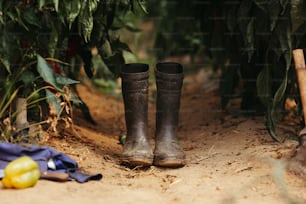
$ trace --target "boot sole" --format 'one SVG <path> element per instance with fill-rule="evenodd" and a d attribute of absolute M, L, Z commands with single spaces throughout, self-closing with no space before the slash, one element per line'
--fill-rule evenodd
<path fill-rule="evenodd" d="M 165 160 L 154 160 L 153 165 L 160 167 L 173 168 L 177 168 L 185 166 L 186 164 L 185 160 L 177 159 L 169 159 Z"/>
<path fill-rule="evenodd" d="M 153 159 L 138 158 L 132 157 L 133 158 L 127 157 L 123 157 L 125 158 L 121 158 L 121 164 L 128 166 L 134 167 L 138 166 L 145 167 L 151 166 L 153 162 Z"/>

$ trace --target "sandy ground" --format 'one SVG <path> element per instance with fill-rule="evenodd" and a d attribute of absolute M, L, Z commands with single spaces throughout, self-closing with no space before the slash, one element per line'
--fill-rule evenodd
<path fill-rule="evenodd" d="M 34 187 L 22 190 L 14 190 L 0 189 L 0 196 L 1 204 L 20 203 L 26 204 L 71 203 L 77 204 L 90 203 L 170 203 L 227 203 L 306 203 L 306 194 L 305 181 L 287 171 L 285 166 L 296 150 L 297 142 L 290 139 L 295 130 L 296 126 L 284 125 L 283 130 L 278 133 L 283 138 L 287 138 L 284 143 L 279 144 L 272 141 L 265 128 L 263 116 L 249 117 L 234 114 L 238 109 L 238 101 L 232 101 L 229 107 L 231 114 L 220 111 L 217 81 L 209 78 L 207 73 L 202 70 L 194 75 L 186 77 L 182 93 L 180 123 L 178 135 L 187 156 L 187 166 L 177 169 L 167 169 L 152 167 L 145 170 L 141 169 L 129 169 L 119 164 L 119 158 L 122 147 L 118 142 L 118 135 L 125 130 L 122 100 L 108 95 L 98 94 L 82 86 L 77 87 L 82 97 L 86 102 L 98 124 L 94 126 L 85 121 L 79 113 L 75 113 L 75 122 L 74 131 L 67 129 L 63 131 L 57 136 L 51 136 L 47 139 L 45 144 L 65 153 L 78 161 L 80 168 L 89 173 L 102 173 L 104 178 L 100 181 L 92 181 L 82 184 L 73 181 L 65 182 L 56 182 L 41 180 Z M 153 145 L 155 114 L 154 99 L 149 106 L 149 119 L 150 133 Z"/>

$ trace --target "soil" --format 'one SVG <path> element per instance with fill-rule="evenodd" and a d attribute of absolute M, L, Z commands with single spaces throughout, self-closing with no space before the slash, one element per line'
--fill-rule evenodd
<path fill-rule="evenodd" d="M 90 174 L 103 173 L 103 179 L 99 181 L 91 181 L 81 184 L 75 181 L 59 182 L 40 180 L 34 187 L 22 190 L 0 189 L 1 204 L 16 203 L 81 203 L 196 203 L 305 203 L 306 199 L 305 181 L 299 177 L 287 170 L 286 166 L 295 152 L 298 143 L 290 138 L 296 126 L 286 124 L 279 134 L 285 139 L 284 143 L 277 143 L 273 141 L 265 129 L 263 116 L 248 117 L 239 114 L 239 100 L 233 100 L 229 105 L 229 112 L 220 111 L 217 80 L 210 78 L 210 74 L 203 69 L 194 74 L 188 75 L 185 79 L 181 99 L 181 108 L 178 135 L 187 157 L 187 166 L 176 169 L 159 168 L 153 166 L 147 169 L 136 168 L 131 169 L 121 165 L 119 161 L 122 145 L 118 143 L 120 133 L 125 132 L 124 112 L 122 99 L 99 93 L 83 85 L 79 85 L 78 89 L 89 108 L 98 125 L 93 125 L 86 121 L 77 110 L 74 115 L 74 127 L 60 130 L 58 135 L 49 136 L 46 140 L 45 144 L 67 154 L 77 161 L 82 170 Z M 149 109 L 149 130 L 154 146 L 154 139 L 155 111 L 154 100 L 150 100 Z"/>
<path fill-rule="evenodd" d="M 103 173 L 103 179 L 80 184 L 75 181 L 59 182 L 40 180 L 34 187 L 21 190 L 9 189 L 0 189 L 0 196 L 1 204 L 21 203 L 38 204 L 43 203 L 47 204 L 72 203 L 76 204 L 93 203 L 120 203 L 124 204 L 145 203 L 166 203 L 170 204 L 189 203 L 223 203 L 227 204 L 238 203 L 306 203 L 306 179 L 294 173 L 287 168 L 296 152 L 298 142 L 292 138 L 297 134 L 301 127 L 293 120 L 284 121 L 278 129 L 278 135 L 284 141 L 280 144 L 272 140 L 266 129 L 263 116 L 246 116 L 241 113 L 239 107 L 239 98 L 231 100 L 226 111 L 221 111 L 218 89 L 218 80 L 212 76 L 210 72 L 205 69 L 201 69 L 196 72 L 185 77 L 182 92 L 178 135 L 187 158 L 187 165 L 181 168 L 171 169 L 152 166 L 147 169 L 138 168 L 130 169 L 120 164 L 120 154 L 123 146 L 119 142 L 119 135 L 126 132 L 122 98 L 106 94 L 102 94 L 90 86 L 78 85 L 78 90 L 82 99 L 86 102 L 97 125 L 93 125 L 85 119 L 79 111 L 75 111 L 73 117 L 74 127 L 58 129 L 57 134 L 44 134 L 42 143 L 68 155 L 77 161 L 82 171 L 90 174 Z M 154 83 L 152 83 L 149 110 L 149 131 L 153 148 L 154 142 L 155 111 L 154 94 Z"/>

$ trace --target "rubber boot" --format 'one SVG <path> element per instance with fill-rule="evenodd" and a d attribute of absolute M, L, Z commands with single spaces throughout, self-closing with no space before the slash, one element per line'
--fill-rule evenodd
<path fill-rule="evenodd" d="M 180 167 L 185 165 L 185 154 L 180 145 L 178 140 L 177 133 L 178 123 L 179 119 L 180 97 L 181 93 L 181 89 L 183 82 L 183 68 L 181 64 L 169 62 L 159 63 L 156 66 L 155 71 L 157 90 L 156 113 L 155 147 L 154 154 L 154 159 L 153 163 L 155 166 L 168 167 Z"/>
<path fill-rule="evenodd" d="M 135 63 L 124 65 L 121 70 L 122 86 L 122 92 L 124 103 L 125 117 L 126 127 L 127 131 L 126 140 L 123 146 L 123 150 L 122 155 L 121 162 L 127 165 L 134 166 L 148 166 L 152 165 L 153 159 L 153 155 L 151 147 L 149 142 L 148 129 L 148 88 L 149 66 L 146 64 L 142 64 Z"/>

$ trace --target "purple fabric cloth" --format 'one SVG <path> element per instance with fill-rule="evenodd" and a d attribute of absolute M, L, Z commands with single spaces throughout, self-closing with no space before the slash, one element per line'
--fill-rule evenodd
<path fill-rule="evenodd" d="M 16 144 L 8 143 L 2 142 L 4 143 L 0 143 L 0 169 L 4 169 L 5 167 L 9 162 L 14 160 L 22 156 L 28 156 L 32 158 L 33 160 L 37 162 L 41 171 L 45 171 L 49 170 L 48 167 L 48 162 L 51 158 L 53 160 L 55 164 L 59 164 L 56 169 L 57 170 L 78 169 L 78 165 L 76 161 L 72 159 L 68 156 L 62 153 L 60 153 L 53 149 L 49 147 L 43 146 L 23 146 Z"/>
<path fill-rule="evenodd" d="M 41 171 L 60 171 L 67 172 L 70 178 L 75 180 L 80 183 L 86 182 L 90 180 L 99 180 L 103 178 L 102 174 L 89 175 L 78 171 L 78 165 L 76 161 L 70 158 L 70 157 L 63 153 L 58 152 L 50 147 L 44 146 L 26 146 L 26 147 L 16 144 L 8 143 L 2 142 L 4 143 L 0 143 L 0 169 L 4 169 L 8 163 L 22 156 L 28 156 L 38 163 L 39 167 Z M 56 168 L 52 169 L 48 168 L 48 162 L 51 158 Z"/>

